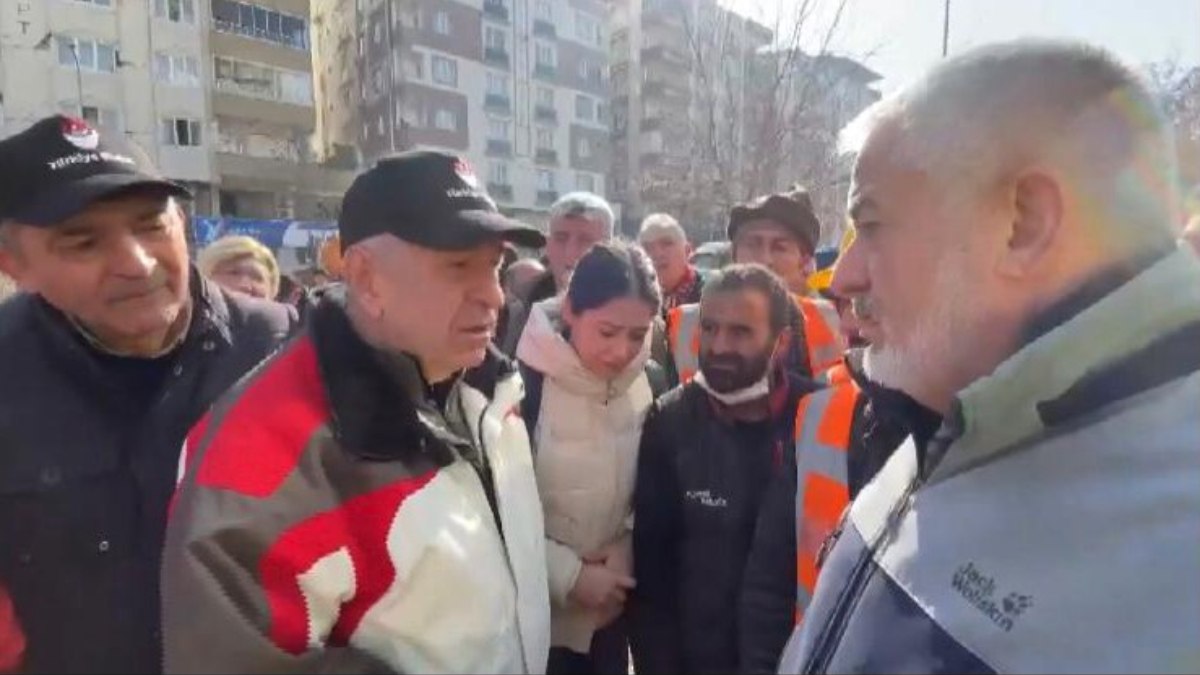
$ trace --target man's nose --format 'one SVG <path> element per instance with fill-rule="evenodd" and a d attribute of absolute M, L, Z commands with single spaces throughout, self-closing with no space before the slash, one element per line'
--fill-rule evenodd
<path fill-rule="evenodd" d="M 114 243 L 108 253 L 109 257 L 109 268 L 116 274 L 127 277 L 136 278 L 146 278 L 152 274 L 157 264 L 156 260 L 136 237 L 128 236 L 123 238 L 118 242 Z"/>
<path fill-rule="evenodd" d="M 498 311 L 504 305 L 504 293 L 503 288 L 498 277 L 494 275 L 480 282 L 473 295 L 477 301 L 486 306 L 489 310 Z"/>
<path fill-rule="evenodd" d="M 841 254 L 835 264 L 829 290 L 836 296 L 848 298 L 865 293 L 869 290 L 870 285 L 865 258 L 860 245 L 855 241 Z"/>

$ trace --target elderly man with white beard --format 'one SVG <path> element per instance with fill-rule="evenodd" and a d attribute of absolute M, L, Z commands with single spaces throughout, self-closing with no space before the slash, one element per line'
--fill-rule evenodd
<path fill-rule="evenodd" d="M 1170 128 L 1154 98 L 1131 71 L 1102 50 L 1073 43 L 1022 41 L 975 49 L 942 63 L 923 80 L 868 109 L 847 132 L 848 147 L 856 154 L 849 208 L 857 236 L 834 272 L 833 291 L 854 299 L 868 347 L 864 366 L 870 379 L 900 391 L 944 418 L 935 433 L 911 435 L 849 508 L 823 557 L 814 595 L 782 658 L 780 672 L 1185 672 L 1200 668 L 1200 536 L 1200 260 L 1175 242 L 1181 200 Z"/>

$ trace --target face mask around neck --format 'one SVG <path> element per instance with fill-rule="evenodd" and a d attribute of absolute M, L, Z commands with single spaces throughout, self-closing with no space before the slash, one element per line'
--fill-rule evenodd
<path fill-rule="evenodd" d="M 730 392 L 718 392 L 708 383 L 702 371 L 697 372 L 693 380 L 713 398 L 727 406 L 736 406 L 759 400 L 768 396 L 770 392 L 770 368 L 761 379 L 747 387 Z"/>

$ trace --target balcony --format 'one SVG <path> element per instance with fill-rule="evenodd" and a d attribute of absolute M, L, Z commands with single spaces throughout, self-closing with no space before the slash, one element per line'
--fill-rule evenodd
<path fill-rule="evenodd" d="M 484 104 L 485 108 L 490 111 L 507 113 L 511 112 L 511 100 L 508 95 L 492 94 L 486 94 Z"/>
<path fill-rule="evenodd" d="M 675 69 L 690 70 L 690 60 L 687 53 L 667 45 L 658 45 L 642 49 L 641 56 L 643 63 L 650 65 L 665 66 Z"/>
<path fill-rule="evenodd" d="M 553 65 L 539 63 L 534 66 L 534 76 L 543 80 L 551 82 L 555 81 L 557 73 L 557 68 Z"/>
<path fill-rule="evenodd" d="M 490 65 L 502 67 L 506 69 L 510 68 L 510 56 L 507 50 L 503 48 L 489 47 L 484 48 L 484 61 Z"/>
<path fill-rule="evenodd" d="M 535 159 L 538 164 L 558 166 L 558 154 L 556 150 L 552 149 L 540 148 L 536 150 Z"/>
<path fill-rule="evenodd" d="M 537 204 L 541 206 L 551 206 L 558 198 L 558 192 L 555 190 L 543 190 L 539 189 L 537 193 Z"/>
<path fill-rule="evenodd" d="M 642 85 L 642 94 L 644 98 L 657 98 L 663 100 L 671 100 L 685 102 L 689 100 L 689 93 L 686 87 L 674 82 L 656 79 L 647 81 Z"/>
<path fill-rule="evenodd" d="M 485 16 L 489 19 L 504 23 L 508 23 L 509 19 L 509 10 L 506 4 L 492 0 L 486 0 L 483 4 L 483 11 Z"/>
<path fill-rule="evenodd" d="M 502 184 L 489 182 L 487 185 L 487 191 L 490 197 L 499 201 L 510 202 L 513 200 L 513 186 L 510 184 Z"/>
<path fill-rule="evenodd" d="M 551 22 L 541 19 L 535 19 L 533 23 L 533 33 L 535 36 L 547 38 L 555 38 L 557 35 L 555 25 Z"/>
<path fill-rule="evenodd" d="M 534 115 L 536 121 L 548 123 L 557 123 L 557 112 L 555 108 L 539 104 L 535 106 Z"/>
<path fill-rule="evenodd" d="M 512 157 L 512 145 L 511 141 L 505 140 L 500 140 L 490 139 L 487 141 L 486 154 L 491 157 Z"/>

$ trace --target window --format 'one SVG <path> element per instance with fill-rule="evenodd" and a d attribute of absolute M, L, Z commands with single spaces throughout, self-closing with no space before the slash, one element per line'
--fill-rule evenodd
<path fill-rule="evenodd" d="M 436 33 L 445 36 L 449 36 L 451 33 L 451 25 L 449 13 L 442 11 L 436 13 L 434 23 L 434 29 Z"/>
<path fill-rule="evenodd" d="M 261 98 L 300 105 L 311 105 L 313 101 L 312 84 L 311 76 L 305 72 L 285 70 L 224 57 L 215 57 L 214 62 L 214 76 L 215 84 L 218 89 L 250 97 Z M 368 97 L 367 83 L 363 82 L 363 98 Z"/>
<path fill-rule="evenodd" d="M 546 87 L 537 87 L 537 93 L 536 104 L 539 106 L 553 109 L 555 106 L 555 97 L 553 89 Z"/>
<path fill-rule="evenodd" d="M 488 140 L 507 141 L 510 139 L 510 123 L 504 120 L 489 118 L 488 125 Z"/>
<path fill-rule="evenodd" d="M 456 87 L 458 79 L 457 62 L 452 59 L 438 56 L 431 56 L 431 66 L 433 77 L 433 81 L 442 85 Z"/>
<path fill-rule="evenodd" d="M 507 41 L 505 32 L 501 29 L 489 26 L 485 27 L 485 48 L 503 52 L 507 52 Z"/>
<path fill-rule="evenodd" d="M 578 64 L 578 74 L 580 79 L 589 83 L 598 84 L 603 80 L 601 66 L 592 62 L 585 60 L 580 60 Z"/>
<path fill-rule="evenodd" d="M 201 145 L 201 121 L 183 118 L 169 118 L 161 121 L 161 139 L 164 145 L 180 147 L 196 147 Z"/>
<path fill-rule="evenodd" d="M 535 62 L 537 66 L 552 68 L 556 67 L 556 52 L 553 44 L 538 41 L 536 44 L 535 51 Z"/>
<path fill-rule="evenodd" d="M 536 131 L 536 147 L 540 150 L 554 150 L 554 133 L 552 129 L 544 128 L 539 127 Z"/>
<path fill-rule="evenodd" d="M 575 11 L 575 24 L 576 38 L 580 41 L 586 44 L 598 47 L 602 45 L 602 33 L 600 23 L 597 19 L 581 11 Z"/>
<path fill-rule="evenodd" d="M 307 51 L 309 46 L 308 23 L 305 18 L 287 14 L 270 9 L 256 6 L 250 3 L 230 0 L 212 0 L 212 15 L 216 31 L 239 34 L 248 37 L 270 41 L 300 50 Z M 184 0 L 194 4 L 196 0 Z M 169 4 L 173 0 L 163 0 Z"/>
<path fill-rule="evenodd" d="M 177 86 L 196 86 L 200 85 L 199 62 L 195 56 L 170 54 L 159 52 L 154 55 L 154 74 L 156 81 Z"/>
<path fill-rule="evenodd" d="M 537 170 L 537 178 L 538 190 L 541 191 L 548 192 L 555 191 L 555 176 L 553 171 L 542 169 Z"/>
<path fill-rule="evenodd" d="M 535 18 L 541 20 L 553 23 L 553 5 L 551 0 L 536 0 L 535 7 Z"/>
<path fill-rule="evenodd" d="M 576 95 L 575 108 L 576 119 L 586 121 L 594 121 L 595 117 L 594 99 L 584 95 Z"/>
<path fill-rule="evenodd" d="M 376 127 L 378 135 L 383 136 L 386 132 L 386 120 L 384 114 L 380 114 L 377 119 L 377 123 Z"/>
<path fill-rule="evenodd" d="M 589 139 L 585 138 L 579 138 L 576 147 L 577 151 L 576 154 L 581 159 L 590 159 L 592 156 L 592 145 Z"/>
<path fill-rule="evenodd" d="M 82 109 L 82 118 L 95 128 L 101 129 L 120 130 L 119 116 L 116 109 L 85 105 Z M 71 115 L 76 115 L 80 112 L 76 102 L 62 105 L 63 111 Z"/>
<path fill-rule="evenodd" d="M 118 51 L 114 45 L 95 41 L 88 39 L 80 39 L 65 37 L 58 37 L 58 60 L 60 65 L 74 69 L 77 57 L 80 69 L 94 72 L 115 73 L 117 64 L 116 57 Z"/>
<path fill-rule="evenodd" d="M 196 20 L 195 0 L 155 0 L 155 16 L 172 22 L 179 23 L 194 24 Z"/>
<path fill-rule="evenodd" d="M 505 186 L 510 185 L 509 167 L 507 163 L 503 162 L 491 161 L 489 165 L 488 182 L 493 185 Z"/>
<path fill-rule="evenodd" d="M 578 173 L 576 176 L 576 189 L 581 191 L 592 192 L 596 192 L 596 185 L 595 178 L 593 175 L 585 173 Z"/>
<path fill-rule="evenodd" d="M 458 118 L 454 111 L 446 109 L 438 109 L 434 117 L 434 127 L 440 130 L 447 131 L 458 131 Z"/>
<path fill-rule="evenodd" d="M 102 7 L 112 7 L 112 0 L 75 0 L 78 2 L 82 2 L 86 4 L 90 4 Z"/>
<path fill-rule="evenodd" d="M 508 77 L 500 74 L 489 72 L 487 75 L 487 87 L 486 92 L 488 95 L 508 97 L 509 83 Z"/>

